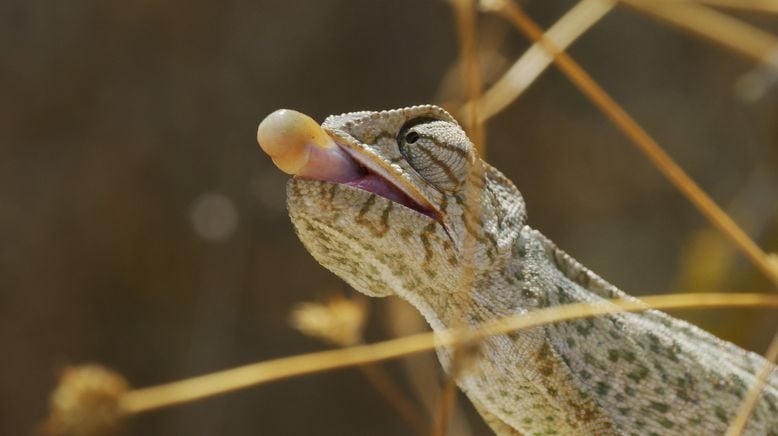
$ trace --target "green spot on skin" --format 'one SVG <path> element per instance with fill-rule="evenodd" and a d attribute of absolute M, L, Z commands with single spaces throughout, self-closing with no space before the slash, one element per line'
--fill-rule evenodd
<path fill-rule="evenodd" d="M 608 368 L 592 354 L 588 352 L 586 352 L 583 356 L 584 361 L 587 365 L 598 368 L 599 369 L 605 371 L 607 371 Z"/>
<path fill-rule="evenodd" d="M 617 408 L 618 412 L 623 416 L 627 416 L 630 414 L 631 410 L 632 409 L 628 408 L 624 407 L 626 408 Z"/>
<path fill-rule="evenodd" d="M 661 413 L 666 413 L 669 409 L 669 405 L 665 403 L 657 402 L 653 401 L 650 403 L 650 407 L 655 410 Z"/>
<path fill-rule="evenodd" d="M 658 361 L 654 360 L 652 363 L 655 369 L 662 374 L 667 374 L 667 372 L 665 370 L 663 365 Z"/>
<path fill-rule="evenodd" d="M 676 391 L 676 395 L 680 398 L 685 401 L 692 401 L 692 399 L 689 395 L 687 391 L 684 389 L 680 389 Z"/>
<path fill-rule="evenodd" d="M 565 289 L 564 288 L 560 286 L 556 286 L 558 293 L 558 299 L 560 304 L 564 304 L 572 302 L 572 300 Z"/>
<path fill-rule="evenodd" d="M 634 381 L 634 382 L 638 383 L 642 380 L 647 376 L 649 372 L 648 368 L 642 366 L 637 369 L 627 374 L 627 377 Z"/>
<path fill-rule="evenodd" d="M 726 410 L 720 406 L 716 406 L 715 411 L 714 409 L 715 414 L 723 423 L 727 423 L 728 421 Z"/>
<path fill-rule="evenodd" d="M 628 386 L 626 386 L 624 392 L 631 397 L 632 397 L 635 395 L 635 391 L 632 387 Z"/>
<path fill-rule="evenodd" d="M 763 396 L 768 405 L 768 407 L 772 413 L 778 412 L 778 407 L 776 407 L 776 403 L 775 398 L 771 393 L 765 393 Z"/>
<path fill-rule="evenodd" d="M 598 382 L 596 388 L 596 393 L 600 396 L 606 396 L 610 389 L 610 385 L 604 382 Z"/>
<path fill-rule="evenodd" d="M 577 332 L 581 335 L 585 337 L 591 334 L 594 324 L 592 320 L 583 320 L 585 321 L 581 321 L 577 322 L 575 327 Z M 585 323 L 587 325 L 582 325 Z"/>
<path fill-rule="evenodd" d="M 576 346 L 576 342 L 574 338 L 570 337 L 569 336 L 566 340 L 568 347 L 573 348 Z"/>
<path fill-rule="evenodd" d="M 619 350 L 615 349 L 609 349 L 608 352 L 608 359 L 612 362 L 617 362 L 619 358 Z"/>
<path fill-rule="evenodd" d="M 732 393 L 742 400 L 745 394 L 747 388 L 744 381 L 740 377 L 735 374 L 731 376 L 732 385 L 733 383 L 732 389 Z"/>

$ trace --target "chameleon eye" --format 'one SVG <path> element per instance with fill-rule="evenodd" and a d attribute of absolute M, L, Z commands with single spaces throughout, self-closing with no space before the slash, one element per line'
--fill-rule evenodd
<path fill-rule="evenodd" d="M 420 176 L 431 184 L 444 191 L 453 191 L 460 187 L 466 178 L 468 158 L 472 146 L 469 140 L 461 128 L 450 122 L 426 118 L 418 118 L 408 122 L 403 126 L 398 135 L 398 143 L 401 154 Z"/>
<path fill-rule="evenodd" d="M 418 133 L 414 131 L 409 131 L 405 136 L 405 143 L 408 144 L 412 144 L 416 142 L 419 138 L 420 137 Z"/>

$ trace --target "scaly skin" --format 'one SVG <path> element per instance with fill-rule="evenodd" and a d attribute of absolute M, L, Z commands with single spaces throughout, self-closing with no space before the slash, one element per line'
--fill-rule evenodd
<path fill-rule="evenodd" d="M 449 114 L 435 106 L 419 106 L 384 112 L 360 112 L 329 117 L 321 126 L 339 145 L 368 168 L 398 186 L 427 212 L 423 214 L 368 191 L 333 182 L 293 178 L 287 188 L 289 214 L 301 241 L 317 260 L 362 293 L 372 296 L 397 295 L 415 305 L 435 331 L 565 303 L 588 302 L 607 304 L 605 298 L 631 298 L 576 262 L 537 231 L 526 225 L 525 206 L 519 191 L 503 175 L 477 157 L 468 138 Z M 623 313 L 560 323 L 488 338 L 481 343 L 474 364 L 457 375 L 457 383 L 498 434 L 724 434 L 757 371 L 765 364 L 763 358 L 653 309 L 642 313 Z M 746 434 L 778 434 L 778 370 L 773 372 L 748 425 Z M 443 367 L 450 368 L 450 350 L 438 350 Z"/>

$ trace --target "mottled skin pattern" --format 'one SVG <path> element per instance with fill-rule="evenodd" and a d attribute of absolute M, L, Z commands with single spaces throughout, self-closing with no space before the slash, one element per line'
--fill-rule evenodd
<path fill-rule="evenodd" d="M 366 166 L 394 183 L 433 213 L 422 214 L 380 196 L 350 186 L 295 178 L 288 183 L 288 208 L 297 233 L 309 251 L 321 264 L 370 297 L 397 295 L 413 304 L 436 330 L 570 302 L 606 303 L 605 298 L 629 297 L 576 262 L 538 232 L 525 224 L 525 207 L 519 191 L 502 174 L 475 156 L 469 140 L 451 116 L 435 106 L 420 106 L 381 112 L 359 112 L 329 117 L 322 126 L 341 145 Z M 764 360 L 693 326 L 656 310 L 565 322 L 490 338 L 481 344 L 474 364 L 458 375 L 457 383 L 498 434 L 723 434 Z M 774 371 L 745 433 L 778 435 L 778 371 Z M 463 270 L 472 275 L 471 289 L 461 289 Z M 444 367 L 450 367 L 450 350 L 438 350 Z"/>

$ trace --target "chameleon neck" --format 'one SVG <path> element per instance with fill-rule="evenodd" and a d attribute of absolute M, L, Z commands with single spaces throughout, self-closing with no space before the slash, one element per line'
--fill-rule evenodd
<path fill-rule="evenodd" d="M 693 429 L 704 434 L 719 434 L 725 432 L 747 391 L 765 362 L 762 357 L 719 339 L 696 327 L 658 311 L 650 310 L 642 313 L 621 313 L 595 318 L 563 322 L 490 338 L 483 342 L 473 368 L 459 375 L 458 383 L 482 412 L 487 411 L 495 429 L 512 428 L 530 433 L 543 432 L 606 434 L 638 429 L 642 433 L 674 434 Z M 525 225 L 509 258 L 492 270 L 478 272 L 471 293 L 430 294 L 419 308 L 436 330 L 466 324 L 475 325 L 486 320 L 554 305 L 577 302 L 607 304 L 604 299 L 629 297 L 582 266 L 538 232 Z M 747 434 L 765 434 L 778 430 L 778 372 L 773 371 L 747 430 Z M 451 350 L 438 350 L 444 366 L 451 366 Z"/>

